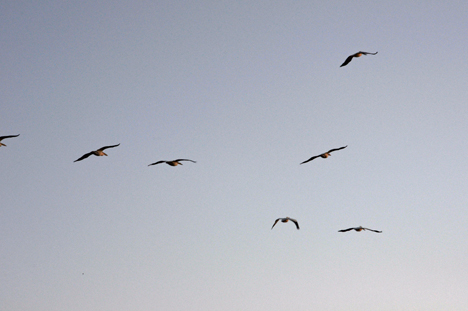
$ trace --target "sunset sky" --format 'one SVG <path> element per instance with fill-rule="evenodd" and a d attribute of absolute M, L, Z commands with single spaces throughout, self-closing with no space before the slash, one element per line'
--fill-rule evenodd
<path fill-rule="evenodd" d="M 468 310 L 468 61 L 468 2 L 464 1 L 133 1 L 49 1 L 4 1 L 0 3 L 0 94 L 0 136 L 21 134 L 2 141 L 0 191 L 0 311 L 70 311 L 185 310 L 189 311 L 372 310 Z M 93 157 L 74 163 L 82 155 L 100 147 L 121 144 L 105 151 L 109 156 Z M 152 162 L 182 158 L 196 161 L 173 167 L 163 164 L 147 167 Z M 327 158 L 299 164 L 312 156 L 347 145 Z M 339 67 L 348 56 L 359 51 L 379 53 L 353 59 L 346 67 Z M 384 231 L 338 233 L 340 229 L 361 226 Z M 301 228 L 297 230 L 292 222 L 272 226 L 277 217 L 297 218 Z"/>

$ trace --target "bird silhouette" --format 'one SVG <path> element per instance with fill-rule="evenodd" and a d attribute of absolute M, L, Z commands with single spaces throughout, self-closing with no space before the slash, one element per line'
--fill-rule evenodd
<path fill-rule="evenodd" d="M 120 143 L 116 145 L 106 146 L 99 149 L 85 154 L 78 159 L 73 162 L 75 162 L 80 161 L 87 158 L 92 155 L 99 156 L 107 156 L 107 154 L 103 152 L 105 149 L 112 148 L 116 147 L 120 145 Z"/>
<path fill-rule="evenodd" d="M 290 220 L 295 223 L 297 230 L 301 229 L 300 228 L 298 223 L 297 220 L 293 219 L 289 217 L 284 217 L 286 218 L 280 218 L 276 219 L 272 227 L 271 228 L 272 230 L 274 226 L 275 226 L 277 222 L 281 220 L 281 222 L 286 223 Z"/>
<path fill-rule="evenodd" d="M 171 166 L 174 166 L 181 165 L 183 164 L 179 162 L 182 161 L 189 161 L 195 163 L 197 162 L 192 160 L 186 159 L 178 159 L 176 160 L 168 161 L 164 160 L 158 161 L 154 163 L 147 165 L 149 166 L 156 165 L 161 163 L 165 163 Z"/>
<path fill-rule="evenodd" d="M 376 55 L 378 52 L 373 53 L 360 51 L 347 57 L 347 58 L 344 62 L 340 67 L 346 66 L 354 57 L 361 57 L 363 55 L 368 55 L 368 54 L 372 55 Z"/>
<path fill-rule="evenodd" d="M 347 147 L 347 144 L 346 146 L 338 148 L 332 149 L 326 152 L 319 155 L 314 156 L 305 161 L 299 164 L 303 164 L 311 161 L 319 157 L 324 158 L 328 158 L 330 155 L 331 157 L 330 153 L 335 151 L 343 149 Z"/>
<path fill-rule="evenodd" d="M 375 230 L 362 227 L 363 226 L 358 226 L 360 227 L 354 227 L 346 229 L 339 230 L 338 232 L 346 232 L 352 230 L 354 230 L 358 232 L 368 230 L 368 231 L 372 231 L 378 233 L 382 233 L 382 231 Z"/>

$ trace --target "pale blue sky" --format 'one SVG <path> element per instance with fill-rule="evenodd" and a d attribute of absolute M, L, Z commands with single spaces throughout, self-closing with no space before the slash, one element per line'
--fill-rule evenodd
<path fill-rule="evenodd" d="M 467 71 L 468 5 L 465 1 L 388 1 L 250 1 L 81 1 L 73 4 L 60 1 L 5 1 L 0 3 L 0 91 L 2 95 L 0 135 L 22 134 L 18 137 L 2 141 L 8 146 L 0 148 L 2 166 L 0 224 L 0 311 L 159 310 L 466 310 L 468 306 L 468 190 L 468 105 Z M 92 157 L 73 164 L 78 157 L 101 146 L 122 144 L 108 151 L 108 157 Z M 198 162 L 175 167 L 148 163 L 187 157 Z M 348 144 L 348 148 L 303 165 L 298 164 L 315 155 Z M 380 53 L 355 59 L 347 66 L 339 68 L 347 56 L 361 50 Z M 292 223 L 272 225 L 277 217 L 296 217 L 302 229 L 297 231 Z M 360 225 L 384 231 L 337 233 L 341 229 Z"/>

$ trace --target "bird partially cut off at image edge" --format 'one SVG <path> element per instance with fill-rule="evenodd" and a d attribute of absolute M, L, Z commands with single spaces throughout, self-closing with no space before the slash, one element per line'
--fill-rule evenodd
<path fill-rule="evenodd" d="M 329 157 L 331 152 L 337 151 L 343 149 L 347 147 L 347 144 L 346 146 L 334 149 L 332 149 L 322 154 L 315 156 L 314 156 L 307 160 L 299 164 L 303 164 L 313 160 L 319 157 L 323 158 L 327 158 Z"/>
<path fill-rule="evenodd" d="M 361 226 L 357 227 L 354 227 L 346 229 L 339 230 L 338 232 L 346 232 L 352 230 L 354 230 L 358 232 L 368 230 L 368 231 L 372 231 L 378 233 L 382 233 L 382 231 L 375 230 L 367 228 L 365 228 Z"/>
<path fill-rule="evenodd" d="M 106 146 L 101 148 L 95 151 L 92 151 L 86 154 L 85 154 L 78 159 L 73 162 L 75 162 L 80 161 L 87 158 L 92 155 L 99 156 L 107 156 L 107 154 L 103 152 L 105 149 L 112 148 L 116 147 L 120 145 L 120 143 L 116 145 Z"/>
<path fill-rule="evenodd" d="M 300 228 L 298 223 L 297 220 L 293 219 L 289 217 L 285 217 L 287 218 L 280 218 L 276 219 L 272 227 L 270 228 L 273 229 L 273 228 L 277 223 L 277 222 L 281 220 L 281 222 L 286 223 L 290 220 L 295 223 L 297 230 L 301 229 Z"/>
<path fill-rule="evenodd" d="M 0 136 L 0 148 L 2 146 L 6 146 L 5 144 L 1 143 L 2 140 L 5 139 L 9 138 L 18 137 L 20 134 L 16 135 L 14 135 Z"/>
<path fill-rule="evenodd" d="M 179 161 L 189 161 L 195 163 L 197 162 L 189 159 L 178 159 L 176 160 L 168 161 L 164 160 L 158 161 L 154 163 L 147 165 L 149 166 L 156 165 L 161 163 L 165 163 L 171 166 L 184 165 Z"/>
<path fill-rule="evenodd" d="M 351 62 L 351 60 L 355 57 L 359 57 L 363 55 L 368 55 L 368 54 L 372 55 L 376 55 L 378 52 L 373 53 L 360 51 L 352 55 L 348 56 L 346 60 L 344 62 L 340 67 L 346 66 L 347 64 Z"/>

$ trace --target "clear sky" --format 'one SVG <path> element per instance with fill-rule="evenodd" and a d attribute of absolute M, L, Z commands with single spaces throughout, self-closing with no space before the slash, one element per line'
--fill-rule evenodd
<path fill-rule="evenodd" d="M 468 104 L 467 72 L 468 2 L 460 1 L 51 1 L 4 1 L 0 3 L 0 93 L 0 136 L 20 134 L 18 138 L 4 139 L 0 152 L 2 171 L 0 182 L 0 311 L 157 310 L 468 310 Z M 120 143 L 119 147 L 107 150 L 108 157 L 92 157 L 73 163 L 79 156 L 101 147 Z M 151 162 L 180 158 L 196 160 L 174 168 L 164 164 L 147 167 Z M 298 164 L 316 154 L 347 145 L 329 158 Z M 379 52 L 375 55 L 363 56 L 340 68 L 346 57 L 358 51 Z M 280 223 L 270 230 L 275 219 L 288 216 L 297 219 L 301 227 Z M 384 231 L 337 233 L 339 229 L 361 226 Z"/>

